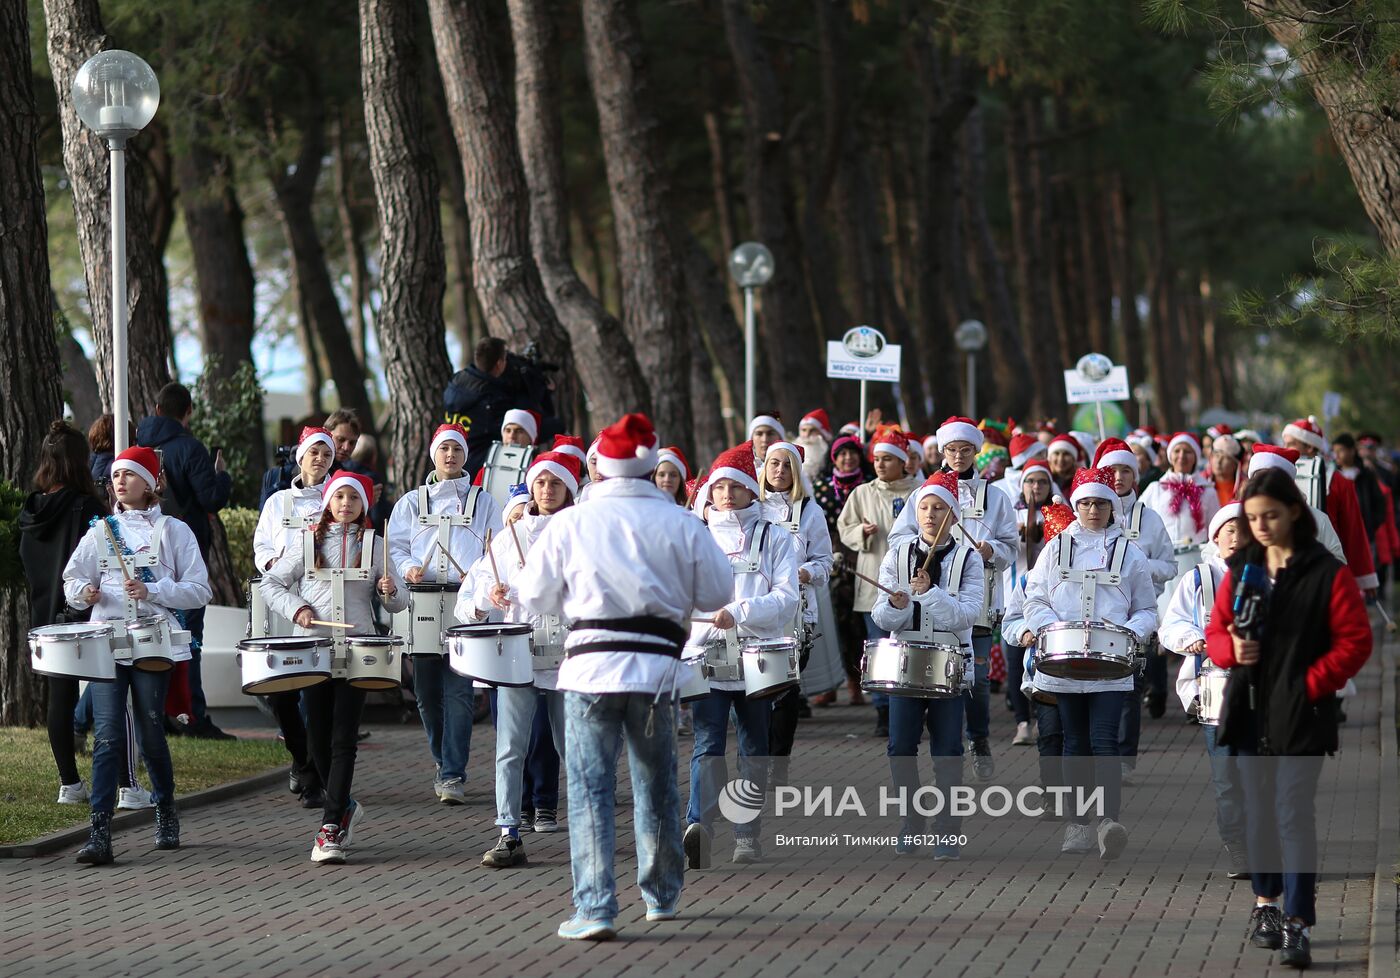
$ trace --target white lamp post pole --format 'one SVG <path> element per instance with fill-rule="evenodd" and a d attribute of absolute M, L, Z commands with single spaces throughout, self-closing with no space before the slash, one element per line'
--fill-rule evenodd
<path fill-rule="evenodd" d="M 745 426 L 755 416 L 756 386 L 756 335 L 754 286 L 744 287 L 745 355 Z"/>
<path fill-rule="evenodd" d="M 982 322 L 975 320 L 967 320 L 960 324 L 955 333 L 955 341 L 960 350 L 966 354 L 966 399 L 965 410 L 966 416 L 976 421 L 976 361 L 977 355 L 987 342 L 987 330 Z"/>
<path fill-rule="evenodd" d="M 745 346 L 745 424 L 754 417 L 756 409 L 756 348 L 755 291 L 771 279 L 775 269 L 773 256 L 767 247 L 757 242 L 745 242 L 736 247 L 730 256 L 729 263 L 731 275 L 738 286 L 744 290 Z"/>
<path fill-rule="evenodd" d="M 125 140 L 110 142 L 110 200 L 112 299 L 112 390 L 114 425 L 114 453 L 119 453 L 128 449 L 129 411 L 128 383 L 129 379 L 127 272 L 125 224 Z"/>

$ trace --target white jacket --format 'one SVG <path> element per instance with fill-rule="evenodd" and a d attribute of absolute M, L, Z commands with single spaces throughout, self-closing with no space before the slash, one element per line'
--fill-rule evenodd
<path fill-rule="evenodd" d="M 261 586 L 267 606 L 290 621 L 302 607 L 311 606 L 317 619 L 334 621 L 332 581 L 308 577 L 301 544 L 292 547 L 263 575 Z M 344 623 L 354 626 L 349 630 L 330 629 L 323 626 L 295 627 L 295 634 L 333 637 L 374 634 L 372 595 L 379 577 L 383 576 L 383 543 L 376 534 L 368 580 L 347 580 L 344 585 L 345 595 Z M 365 530 L 360 526 L 330 523 L 319 548 L 320 561 L 327 567 L 361 567 Z M 390 574 L 397 589 L 393 597 L 381 596 L 382 605 L 390 612 L 399 612 L 408 606 L 408 588 L 391 565 Z"/>
<path fill-rule="evenodd" d="M 764 519 L 763 507 L 756 502 L 743 510 L 721 512 L 711 508 L 708 513 L 708 533 L 730 561 L 732 569 L 732 589 L 729 601 L 722 607 L 734 617 L 739 638 L 782 638 L 798 611 L 797 550 L 793 534 Z M 687 655 L 698 655 L 700 646 L 724 639 L 725 633 L 711 624 L 691 623 Z M 732 565 L 747 558 L 755 534 L 764 532 L 767 528 L 759 553 L 759 566 L 755 572 L 744 572 Z M 711 688 L 722 690 L 743 690 L 743 681 L 721 681 L 711 679 Z"/>
<path fill-rule="evenodd" d="M 1168 584 L 1176 577 L 1178 570 L 1172 540 L 1160 515 L 1150 506 L 1144 503 L 1141 514 L 1138 537 L 1134 541 L 1147 559 L 1152 576 L 1155 593 L 1160 596 Z M 1127 534 L 1130 528 L 1133 509 L 1139 500 L 1135 491 L 1116 498 L 1114 517 L 1116 521 Z"/>
<path fill-rule="evenodd" d="M 468 576 L 463 580 L 459 590 L 455 610 L 457 620 L 464 622 L 489 619 L 513 623 L 527 623 L 537 630 L 535 642 L 544 640 L 538 631 L 545 623 L 545 616 L 531 613 L 520 603 L 515 584 L 523 568 L 508 527 L 493 539 L 491 549 L 495 562 L 495 572 L 490 557 L 483 553 L 468 569 Z M 514 525 L 521 549 L 527 554 L 553 516 L 533 515 L 527 512 Z M 510 609 L 503 614 L 491 603 L 489 596 L 496 583 L 496 570 L 502 584 L 507 586 L 507 597 L 511 604 Z M 556 689 L 558 668 L 534 670 L 534 684 L 541 689 Z M 561 633 L 557 641 L 564 641 Z"/>
<path fill-rule="evenodd" d="M 971 649 L 972 627 L 981 612 L 985 587 L 982 560 L 976 551 L 964 545 L 950 545 L 940 559 L 934 584 L 924 594 L 914 595 L 900 578 L 911 579 L 916 566 L 901 576 L 898 562 L 903 545 L 887 553 L 882 563 L 879 578 L 882 585 L 892 590 L 911 594 L 912 600 L 904 610 L 896 609 L 890 602 L 890 596 L 881 591 L 871 615 L 877 626 L 893 634 L 906 631 L 915 624 L 915 604 L 918 606 L 920 625 L 930 618 L 933 630 L 955 633 L 963 647 Z M 948 588 L 955 559 L 959 550 L 965 550 L 967 555 L 956 594 L 950 593 Z M 909 560 L 921 563 L 928 550 L 921 538 L 917 547 L 908 551 Z"/>
<path fill-rule="evenodd" d="M 388 525 L 390 559 L 401 579 L 414 567 L 425 568 L 424 580 L 459 584 L 461 577 L 450 561 L 441 561 L 446 566 L 442 576 L 438 577 L 439 555 L 433 546 L 438 537 L 437 524 L 419 525 L 419 492 L 416 488 L 402 496 L 395 504 Z M 501 506 L 489 492 L 479 486 L 470 527 L 452 526 L 448 538 L 451 557 L 466 571 L 483 552 L 487 531 L 499 535 L 503 527 Z M 472 487 L 471 480 L 466 477 L 439 481 L 435 473 L 429 476 L 426 485 L 429 514 L 462 515 Z"/>
<path fill-rule="evenodd" d="M 1070 566 L 1076 570 L 1106 571 L 1109 566 L 1115 543 L 1122 535 L 1122 529 L 1115 524 L 1102 531 L 1088 531 L 1076 522 L 1058 535 L 1043 550 L 1027 579 L 1023 613 L 1024 629 L 1038 635 L 1045 627 L 1060 622 L 1082 621 L 1081 589 L 1092 585 L 1060 580 L 1057 568 L 1061 547 L 1073 545 Z M 1129 629 L 1142 642 L 1157 628 L 1156 598 L 1146 558 L 1135 545 L 1129 544 L 1122 565 L 1120 582 L 1116 586 L 1101 582 L 1096 585 L 1094 617 L 1098 620 Z M 1132 675 L 1119 680 L 1089 681 L 1060 679 L 1037 672 L 1036 686 L 1052 692 L 1078 693 L 1133 688 Z"/>
<path fill-rule="evenodd" d="M 817 502 L 809 497 L 802 500 L 797 529 L 794 534 L 795 554 L 799 572 L 805 569 L 810 576 L 809 584 L 801 586 L 805 599 L 802 610 L 804 620 L 810 623 L 817 620 L 816 589 L 827 587 L 834 560 L 830 531 L 823 510 Z M 791 522 L 792 504 L 785 494 L 770 493 L 761 503 L 764 518 L 775 524 L 785 524 Z"/>
<path fill-rule="evenodd" d="M 714 612 L 732 598 L 733 577 L 728 559 L 711 538 L 706 526 L 646 479 L 616 478 L 592 483 L 586 500 L 554 515 L 532 545 L 516 584 L 518 600 L 532 614 L 558 614 L 572 621 L 652 616 L 685 628 L 692 614 Z M 568 657 L 559 671 L 558 688 L 581 693 L 645 693 L 653 695 L 672 688 L 678 676 L 679 660 L 664 654 L 623 651 L 595 651 Z M 654 645 L 664 650 L 665 641 L 649 634 L 611 628 L 572 628 L 565 649 L 602 643 Z"/>
<path fill-rule="evenodd" d="M 156 554 L 159 562 L 149 568 L 154 580 L 147 582 L 148 598 L 135 603 L 136 617 L 160 616 L 166 619 L 172 632 L 182 629 L 173 611 L 203 608 L 212 598 L 207 571 L 192 530 L 179 519 L 165 517 Z M 99 587 L 100 595 L 92 610 L 92 621 L 124 621 L 131 617 L 125 596 L 123 571 L 117 566 L 103 571 L 98 561 L 113 554 L 107 533 L 100 522 L 90 527 L 66 563 L 62 576 L 65 597 L 70 606 L 78 610 L 89 607 L 80 596 L 88 585 Z M 151 553 L 156 525 L 162 514 L 158 504 L 147 510 L 119 510 L 115 517 L 123 550 L 139 556 Z M 172 645 L 173 658 L 180 662 L 190 658 L 189 644 Z M 128 570 L 137 578 L 145 576 L 128 562 Z"/>
<path fill-rule="evenodd" d="M 989 543 L 993 553 L 992 566 L 997 573 L 994 583 L 994 592 L 988 608 L 994 611 L 1004 608 L 1005 597 L 1001 574 L 1015 562 L 1019 547 L 1017 521 L 1011 498 L 1005 493 L 994 488 L 995 483 L 987 483 L 984 515 L 979 518 L 964 514 L 956 524 L 963 531 L 953 530 L 954 536 L 960 542 Z M 890 550 L 919 536 L 916 507 L 906 504 L 890 532 Z M 965 514 L 974 505 L 978 486 L 984 480 L 960 478 L 958 482 L 959 500 Z"/>
<path fill-rule="evenodd" d="M 284 526 L 284 521 L 315 521 L 324 508 L 321 486 L 305 487 L 299 474 L 293 478 L 290 488 L 278 491 L 270 496 L 259 515 L 253 538 L 254 562 L 259 575 L 266 570 L 292 548 L 300 546 L 301 532 L 307 524 Z"/>
<path fill-rule="evenodd" d="M 1220 508 L 1218 495 L 1212 482 L 1199 474 L 1189 475 L 1169 472 L 1145 489 L 1140 499 L 1161 517 L 1170 540 L 1174 546 L 1201 544 L 1206 540 L 1210 520 Z M 1200 492 L 1201 520 L 1199 527 L 1193 516 L 1188 502 L 1183 496 L 1177 513 L 1171 513 L 1172 500 L 1171 485 L 1193 483 Z"/>

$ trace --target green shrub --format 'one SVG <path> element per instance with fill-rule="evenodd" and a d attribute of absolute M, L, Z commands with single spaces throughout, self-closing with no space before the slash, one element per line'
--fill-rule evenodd
<path fill-rule="evenodd" d="M 219 516 L 224 526 L 228 541 L 229 552 L 236 574 L 236 578 L 240 583 L 257 574 L 253 553 L 253 538 L 259 514 L 257 510 L 244 507 L 229 507 L 220 511 Z"/>

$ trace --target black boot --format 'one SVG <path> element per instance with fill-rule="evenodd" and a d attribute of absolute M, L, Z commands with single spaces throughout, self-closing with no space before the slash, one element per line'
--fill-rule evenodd
<path fill-rule="evenodd" d="M 110 826 L 112 815 L 94 812 L 91 816 L 91 824 L 89 840 L 79 851 L 76 858 L 77 862 L 90 865 L 110 865 L 114 860 L 111 842 Z"/>
<path fill-rule="evenodd" d="M 887 706 L 877 707 L 877 720 L 873 736 L 878 737 L 887 737 L 889 734 L 889 710 Z"/>
<path fill-rule="evenodd" d="M 180 847 L 180 831 L 178 814 L 173 800 L 160 803 L 156 807 L 156 848 L 160 850 L 174 850 Z"/>

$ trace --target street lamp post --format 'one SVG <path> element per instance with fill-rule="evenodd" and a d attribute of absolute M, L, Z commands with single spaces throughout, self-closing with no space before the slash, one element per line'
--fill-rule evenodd
<path fill-rule="evenodd" d="M 128 447 L 128 314 L 125 221 L 125 152 L 127 141 L 151 122 L 159 103 L 159 84 L 153 71 L 143 59 L 125 50 L 105 50 L 91 57 L 78 71 L 71 86 L 74 108 L 82 122 L 108 143 L 110 164 L 110 209 L 112 300 L 112 410 L 114 418 L 114 450 L 119 453 Z"/>
<path fill-rule="evenodd" d="M 730 256 L 729 263 L 731 276 L 744 293 L 745 343 L 745 424 L 755 416 L 756 384 L 756 338 L 754 298 L 755 291 L 771 279 L 775 269 L 773 257 L 767 246 L 757 242 L 745 242 L 736 247 Z"/>
<path fill-rule="evenodd" d="M 976 406 L 976 360 L 978 352 L 985 347 L 987 340 L 987 330 L 983 323 L 977 320 L 966 320 L 959 325 L 955 334 L 955 341 L 958 347 L 966 356 L 966 416 L 977 421 Z"/>
<path fill-rule="evenodd" d="M 1146 383 L 1140 383 L 1133 388 L 1133 394 L 1139 408 L 1139 427 L 1146 427 L 1149 423 L 1148 405 L 1152 397 L 1152 387 Z"/>

